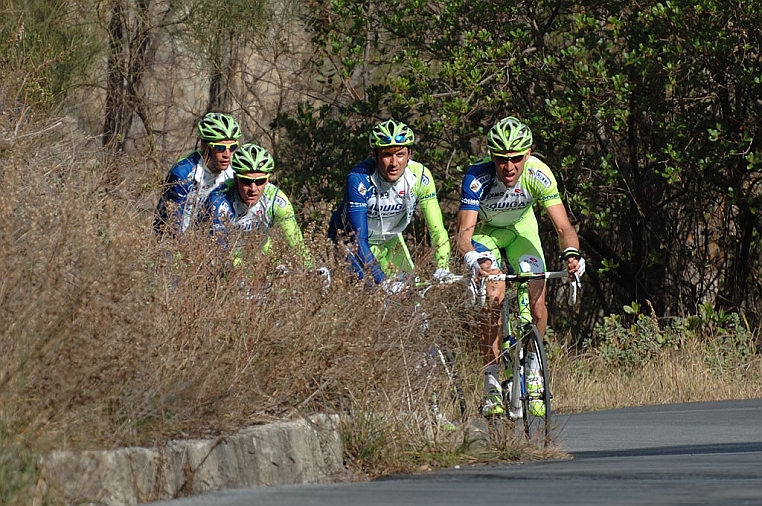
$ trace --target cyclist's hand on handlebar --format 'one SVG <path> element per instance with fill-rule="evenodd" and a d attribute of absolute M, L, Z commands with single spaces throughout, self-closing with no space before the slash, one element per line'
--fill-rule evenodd
<path fill-rule="evenodd" d="M 497 262 L 495 257 L 491 251 L 480 252 L 474 250 L 467 252 L 464 256 L 464 261 L 475 277 L 485 277 L 490 275 L 492 270 L 497 269 Z"/>
<path fill-rule="evenodd" d="M 585 259 L 581 256 L 578 261 L 578 267 L 576 273 L 577 276 L 580 277 L 585 273 L 586 264 L 585 263 Z"/>
<path fill-rule="evenodd" d="M 451 273 L 448 269 L 442 268 L 438 268 L 433 274 L 433 278 L 440 283 L 449 283 L 452 281 L 453 277 Z"/>
<path fill-rule="evenodd" d="M 380 285 L 384 292 L 390 295 L 395 295 L 401 292 L 405 289 L 406 285 L 403 281 L 396 281 L 392 279 L 386 278 Z"/>
<path fill-rule="evenodd" d="M 567 266 L 570 276 L 576 274 L 577 278 L 581 277 L 584 274 L 586 267 L 585 259 L 581 255 L 578 249 L 573 247 L 567 247 L 560 258 L 567 261 Z"/>

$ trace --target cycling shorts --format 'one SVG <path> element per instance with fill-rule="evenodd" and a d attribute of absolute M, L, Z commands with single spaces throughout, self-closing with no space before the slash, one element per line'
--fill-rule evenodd
<path fill-rule="evenodd" d="M 401 234 L 381 244 L 371 244 L 370 249 L 379 265 L 387 277 L 391 277 L 399 273 L 413 272 L 414 266 L 409 251 Z"/>
<path fill-rule="evenodd" d="M 492 227 L 486 224 L 477 225 L 472 238 L 472 243 L 477 251 L 491 251 L 502 267 L 502 257 L 510 264 L 511 272 L 520 272 L 519 265 L 523 263 L 530 266 L 523 271 L 540 272 L 545 272 L 545 262 L 536 219 L 533 212 L 524 219 L 509 227 Z"/>

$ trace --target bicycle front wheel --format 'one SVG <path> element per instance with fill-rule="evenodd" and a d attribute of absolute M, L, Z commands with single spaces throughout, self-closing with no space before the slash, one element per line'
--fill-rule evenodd
<path fill-rule="evenodd" d="M 524 374 L 522 380 L 522 400 L 524 427 L 527 439 L 541 441 L 545 447 L 550 443 L 551 396 L 547 361 L 542 337 L 534 323 L 524 326 L 523 349 Z M 530 365 L 527 359 L 532 356 L 536 358 L 536 365 Z"/>

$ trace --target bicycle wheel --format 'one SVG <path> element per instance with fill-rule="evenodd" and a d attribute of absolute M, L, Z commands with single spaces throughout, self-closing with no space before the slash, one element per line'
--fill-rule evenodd
<path fill-rule="evenodd" d="M 522 360 L 524 367 L 522 391 L 522 400 L 524 427 L 527 438 L 534 440 L 542 440 L 544 445 L 549 444 L 550 436 L 550 428 L 551 410 L 548 368 L 542 337 L 534 323 L 523 326 L 523 356 Z M 536 354 L 538 369 L 533 376 L 528 369 L 527 358 L 531 352 Z M 539 377 L 540 384 L 537 383 L 536 377 Z"/>

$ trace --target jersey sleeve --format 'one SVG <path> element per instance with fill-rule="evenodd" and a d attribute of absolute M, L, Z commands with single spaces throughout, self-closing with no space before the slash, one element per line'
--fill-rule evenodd
<path fill-rule="evenodd" d="M 311 268 L 313 264 L 310 250 L 304 240 L 303 235 L 297 221 L 293 207 L 286 195 L 279 189 L 274 198 L 272 206 L 273 214 L 273 221 L 282 231 L 289 247 L 301 257 L 306 268 Z M 265 245 L 266 250 L 270 250 L 270 241 L 268 240 Z"/>
<path fill-rule="evenodd" d="M 461 197 L 459 210 L 464 210 L 479 211 L 480 200 L 484 191 L 484 185 L 487 178 L 477 170 L 476 166 L 472 166 L 465 174 L 461 187 Z"/>
<path fill-rule="evenodd" d="M 182 218 L 192 183 L 190 176 L 191 172 L 187 166 L 189 162 L 186 160 L 182 160 L 171 168 L 165 179 L 161 196 L 157 204 L 154 215 L 154 230 L 159 235 L 165 232 L 169 232 L 173 233 L 181 230 Z"/>
<path fill-rule="evenodd" d="M 444 225 L 440 206 L 439 205 L 434 181 L 428 168 L 424 167 L 419 184 L 420 195 L 417 196 L 421 206 L 421 210 L 428 228 L 437 266 L 438 268 L 449 269 L 451 248 L 447 231 Z"/>
<path fill-rule="evenodd" d="M 558 190 L 557 182 L 552 172 L 547 165 L 541 162 L 525 167 L 526 175 L 527 188 L 535 199 L 544 209 L 554 205 L 563 204 Z"/>
<path fill-rule="evenodd" d="M 212 231 L 220 244 L 226 246 L 229 226 L 234 214 L 230 203 L 226 197 L 224 190 L 224 185 L 212 191 L 206 203 L 206 209 L 210 216 L 212 225 Z"/>
<path fill-rule="evenodd" d="M 361 279 L 366 268 L 370 267 L 371 273 L 376 283 L 381 283 L 386 277 L 371 250 L 368 238 L 367 201 L 366 194 L 371 191 L 363 178 L 356 174 L 351 173 L 347 178 L 346 187 L 346 204 L 347 218 L 354 234 L 357 246 L 356 256 L 352 255 L 350 261 L 353 270 Z"/>

